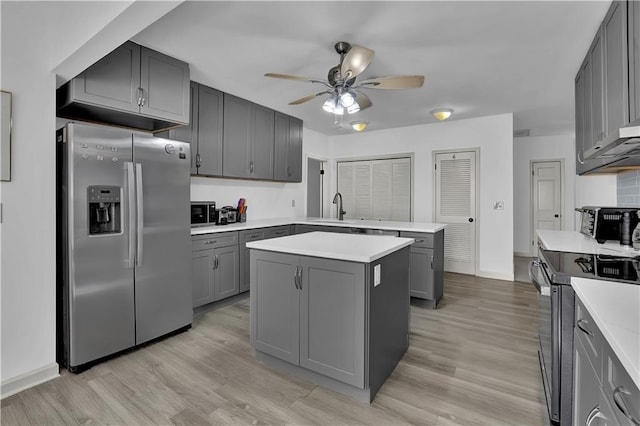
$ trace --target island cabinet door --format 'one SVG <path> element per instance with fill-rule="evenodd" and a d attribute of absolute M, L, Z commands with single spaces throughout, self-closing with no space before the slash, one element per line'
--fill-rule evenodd
<path fill-rule="evenodd" d="M 363 389 L 365 385 L 365 264 L 306 257 L 301 257 L 302 277 L 300 281 L 300 366 L 335 379 Z"/>
<path fill-rule="evenodd" d="M 261 251 L 252 249 L 250 253 L 250 289 L 251 293 L 250 304 L 251 340 L 253 348 L 296 365 L 299 365 L 299 346 L 300 324 L 299 317 L 300 295 L 297 285 L 298 280 L 296 274 L 299 269 L 299 257 L 293 255 Z"/>

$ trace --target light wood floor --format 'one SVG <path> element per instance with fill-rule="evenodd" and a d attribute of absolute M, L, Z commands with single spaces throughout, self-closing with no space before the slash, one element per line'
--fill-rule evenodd
<path fill-rule="evenodd" d="M 3 400 L 0 420 L 6 425 L 103 424 L 345 424 L 393 425 L 406 423 L 428 425 L 540 425 L 546 423 L 536 354 L 537 314 L 536 292 L 530 284 L 500 281 L 446 273 L 444 300 L 436 311 L 412 306 L 410 348 L 371 404 L 365 404 L 269 368 L 254 360 L 249 343 L 249 322 L 248 298 L 198 317 L 191 330 L 103 363 L 79 375 L 63 372 L 61 377 Z"/>

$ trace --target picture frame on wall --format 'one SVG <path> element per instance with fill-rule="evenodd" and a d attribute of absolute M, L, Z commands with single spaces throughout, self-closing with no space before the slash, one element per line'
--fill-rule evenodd
<path fill-rule="evenodd" d="M 11 148 L 12 126 L 12 93 L 10 92 L 0 90 L 0 181 L 11 181 Z"/>

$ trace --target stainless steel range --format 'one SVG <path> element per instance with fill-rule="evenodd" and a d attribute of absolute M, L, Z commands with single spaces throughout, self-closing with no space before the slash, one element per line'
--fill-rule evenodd
<path fill-rule="evenodd" d="M 538 291 L 539 317 L 539 349 L 538 353 L 541 373 L 549 416 L 553 424 L 572 425 L 573 345 L 573 333 L 575 294 L 570 284 L 572 277 L 578 277 L 621 282 L 640 285 L 640 257 L 624 257 L 612 255 L 559 252 L 550 251 L 539 248 L 539 259 L 533 259 L 529 268 L 530 279 Z"/>

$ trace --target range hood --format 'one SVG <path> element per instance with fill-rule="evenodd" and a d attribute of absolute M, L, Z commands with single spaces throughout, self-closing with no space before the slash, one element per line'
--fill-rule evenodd
<path fill-rule="evenodd" d="M 595 159 L 608 159 L 620 157 L 640 157 L 640 126 L 635 126 L 631 127 L 624 127 L 613 132 L 584 153 L 584 160 Z"/>

